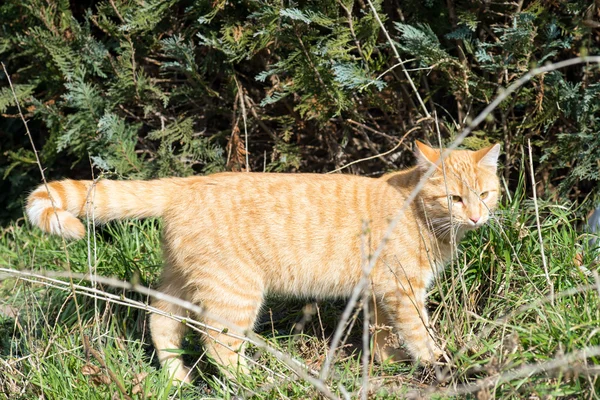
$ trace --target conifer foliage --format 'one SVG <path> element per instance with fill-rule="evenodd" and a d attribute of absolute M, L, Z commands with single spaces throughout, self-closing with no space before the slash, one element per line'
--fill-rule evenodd
<path fill-rule="evenodd" d="M 398 152 L 352 165 L 350 172 L 376 175 L 411 161 L 408 139 L 419 138 L 437 142 L 433 120 L 426 115 L 437 115 L 444 140 L 451 139 L 504 88 L 534 66 L 579 55 L 600 53 L 598 1 L 557 1 L 492 2 L 441 0 L 376 1 L 350 0 L 293 1 L 117 0 L 70 2 L 66 0 L 6 0 L 0 6 L 0 57 L 11 75 L 18 98 L 27 114 L 47 175 L 83 177 L 101 174 L 131 178 L 199 174 L 224 170 L 281 171 L 329 171 L 354 160 L 379 154 L 395 147 L 406 132 L 412 132 Z M 469 148 L 496 141 L 504 143 L 507 179 L 519 165 L 524 138 L 532 138 L 546 187 L 574 197 L 598 192 L 600 92 L 598 68 L 585 65 L 541 75 L 510 98 L 464 143 Z M 0 159 L 2 217 L 19 215 L 23 191 L 39 182 L 39 174 L 5 76 L 0 76 L 0 129 L 2 136 Z M 400 67 L 395 51 L 407 62 Z M 381 19 L 385 32 L 373 12 L 371 4 Z"/>

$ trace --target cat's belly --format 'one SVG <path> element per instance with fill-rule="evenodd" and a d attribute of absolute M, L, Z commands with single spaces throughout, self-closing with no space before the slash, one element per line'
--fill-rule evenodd
<path fill-rule="evenodd" d="M 287 296 L 300 297 L 312 297 L 320 299 L 346 297 L 350 295 L 353 289 L 358 283 L 362 275 L 359 262 L 354 265 L 332 262 L 321 263 L 314 265 L 308 264 L 283 265 L 271 266 L 268 276 L 266 288 L 268 292 Z"/>

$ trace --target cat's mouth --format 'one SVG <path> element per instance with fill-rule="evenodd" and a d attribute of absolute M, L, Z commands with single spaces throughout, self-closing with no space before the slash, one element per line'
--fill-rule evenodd
<path fill-rule="evenodd" d="M 481 218 L 476 222 L 472 221 L 473 220 L 462 221 L 462 227 L 465 229 L 469 230 L 473 230 L 477 229 L 482 226 L 487 222 L 487 219 Z"/>

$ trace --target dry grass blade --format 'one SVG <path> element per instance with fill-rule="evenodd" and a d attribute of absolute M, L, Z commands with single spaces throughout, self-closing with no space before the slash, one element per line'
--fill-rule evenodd
<path fill-rule="evenodd" d="M 427 117 L 431 116 L 424 103 L 410 75 L 404 65 L 406 61 L 403 61 L 398 52 L 394 43 L 380 18 L 378 13 L 372 1 L 371 0 L 367 0 L 367 2 L 380 27 L 385 35 L 396 58 L 398 62 L 394 67 L 398 65 L 402 67 L 403 72 L 407 79 L 412 89 L 415 94 L 424 113 Z M 392 67 L 390 70 L 394 68 Z"/>
<path fill-rule="evenodd" d="M 432 396 L 440 395 L 445 396 L 456 396 L 469 394 L 478 392 L 484 389 L 494 387 L 504 383 L 519 379 L 527 378 L 537 374 L 549 372 L 566 367 L 572 367 L 574 363 L 586 360 L 586 359 L 600 356 L 600 346 L 592 346 L 558 357 L 549 361 L 533 364 L 525 365 L 519 368 L 494 376 L 483 379 L 474 384 L 469 384 L 460 386 L 450 389 L 442 389 L 429 394 Z M 600 371 L 594 369 L 593 373 L 599 375 Z"/>
<path fill-rule="evenodd" d="M 388 239 L 401 221 L 405 210 L 418 195 L 425 181 L 434 170 L 433 165 L 425 176 L 414 189 L 402 208 L 390 223 L 383 238 L 371 256 L 366 258 L 363 278 L 354 289 L 334 334 L 326 360 L 317 378 L 316 373 L 286 353 L 278 350 L 252 332 L 236 332 L 234 325 L 213 316 L 210 318 L 231 327 L 229 334 L 247 340 L 274 357 L 291 371 L 313 386 L 325 398 L 338 398 L 332 387 L 348 399 L 351 395 L 358 395 L 356 391 L 351 394 L 345 389 L 340 379 L 331 385 L 327 384 L 338 347 L 343 343 L 342 337 L 347 330 L 349 320 L 362 299 L 363 313 L 368 314 L 368 293 L 369 275 L 386 245 Z M 132 300 L 93 288 L 73 284 L 73 279 L 83 279 L 137 292 L 147 296 L 171 302 L 200 315 L 205 315 L 204 310 L 196 305 L 137 284 L 120 281 L 115 279 L 70 273 L 49 273 L 42 274 L 5 268 L 0 268 L 0 272 L 5 276 L 13 276 L 70 292 L 75 297 L 80 294 L 156 313 L 161 312 L 146 303 Z M 555 370 L 575 362 L 600 355 L 599 348 L 591 346 L 551 361 L 527 365 L 515 370 L 493 376 L 469 385 L 457 386 L 452 389 L 441 389 L 435 393 L 445 396 L 467 394 L 512 380 L 524 378 L 531 375 Z M 534 76 L 563 67 L 588 62 L 600 63 L 600 57 L 581 57 L 534 69 L 503 91 L 458 137 L 449 148 L 454 148 L 505 99 Z M 367 398 L 369 391 L 368 319 L 366 314 L 363 329 L 363 341 L 364 351 L 362 360 L 362 387 L 361 398 Z M 539 302 L 554 300 L 561 297 L 561 292 L 555 295 L 544 254 L 537 201 L 535 197 L 537 225 L 545 274 L 551 293 Z M 168 316 L 174 319 L 185 320 L 197 331 L 204 332 L 214 328 L 182 316 Z M 510 315 L 490 321 L 493 326 L 501 325 L 525 308 L 520 308 Z M 584 290 L 596 289 L 595 285 L 578 287 L 573 293 L 578 293 Z M 52 279 L 48 277 L 63 277 L 69 279 L 70 284 L 59 280 Z M 244 106 L 243 87 L 240 91 L 242 109 Z M 526 306 L 532 308 L 535 301 Z M 389 151 L 394 151 L 402 142 L 395 147 Z M 22 120 L 26 124 L 25 119 L 21 113 Z M 248 170 L 247 157 L 246 153 L 246 165 Z M 453 301 L 458 304 L 459 299 Z M 121 393 L 128 395 L 120 389 Z"/>
<path fill-rule="evenodd" d="M 95 278 L 97 282 L 117 288 L 131 290 L 152 298 L 170 302 L 199 316 L 206 316 L 229 329 L 226 335 L 248 341 L 260 349 L 265 351 L 280 361 L 301 378 L 313 385 L 325 398 L 338 399 L 324 382 L 310 375 L 317 373 L 312 371 L 302 363 L 283 352 L 273 347 L 258 335 L 250 331 L 240 332 L 236 325 L 219 317 L 208 313 L 200 307 L 192 303 L 143 286 L 139 284 L 121 281 L 117 279 L 98 276 L 92 277 L 86 274 L 68 273 L 47 271 L 42 274 L 30 271 L 19 271 L 6 268 L 0 268 L 0 277 L 16 276 L 22 279 L 32 278 L 34 282 L 64 290 L 64 282 L 53 278 L 66 278 L 90 281 Z M 78 285 L 73 285 L 76 289 L 75 293 L 92 297 L 99 296 L 103 300 L 108 300 L 115 303 L 137 308 L 150 312 L 157 313 L 179 321 L 185 321 L 189 327 L 203 333 L 207 333 L 203 330 L 209 330 L 223 333 L 222 329 L 213 327 L 185 316 L 181 316 L 165 313 L 158 309 L 147 304 L 100 290 Z"/>
<path fill-rule="evenodd" d="M 389 239 L 404 215 L 405 211 L 416 198 L 429 178 L 435 172 L 442 159 L 432 166 L 423 175 L 406 200 L 403 206 L 390 222 L 386 231 L 370 258 L 363 277 L 355 287 L 348 301 L 332 339 L 330 348 L 320 374 L 321 380 L 326 381 L 329 375 L 331 366 L 333 362 L 333 357 L 342 337 L 347 322 L 363 291 L 369 283 L 368 277 L 382 253 Z M 600 56 L 585 56 L 571 59 L 533 69 L 501 92 L 456 138 L 447 148 L 448 151 L 456 149 L 469 134 L 494 110 L 512 93 L 536 76 L 547 72 L 574 65 L 585 63 L 595 63 L 600 64 Z"/>
<path fill-rule="evenodd" d="M 538 235 L 543 268 L 546 279 L 550 293 L 551 301 L 553 304 L 554 300 L 554 286 L 550 277 L 548 268 L 547 261 L 544 250 L 544 245 L 542 233 L 541 226 L 538 203 L 537 198 L 537 191 L 533 163 L 533 159 L 530 139 L 528 139 L 528 148 L 530 171 L 531 180 L 534 204 L 535 213 L 536 217 L 536 224 Z"/>
<path fill-rule="evenodd" d="M 3 62 L 0 62 L 10 87 L 20 117 L 24 125 L 28 139 L 29 139 L 43 183 L 46 189 L 52 205 L 55 217 L 58 223 L 59 231 L 63 231 L 60 224 L 60 220 L 58 216 L 55 200 L 52 195 L 47 184 L 47 182 L 37 149 L 34 142 L 26 120 L 24 116 L 16 93 L 9 74 Z M 81 337 L 83 338 L 83 330 L 79 308 L 76 297 L 74 297 L 79 328 Z M 67 258 L 65 266 L 69 272 L 71 269 L 66 243 L 63 237 L 63 247 Z M 74 286 L 72 280 L 70 281 L 72 294 L 75 292 Z"/>
<path fill-rule="evenodd" d="M 131 400 L 131 398 L 127 392 L 127 391 L 118 377 L 107 365 L 102 355 L 96 350 L 91 346 L 88 335 L 84 335 L 84 346 L 85 350 L 91 354 L 100 364 L 107 372 L 110 377 L 112 382 L 115 383 L 122 395 L 126 400 Z"/>
<path fill-rule="evenodd" d="M 238 91 L 238 97 L 239 101 L 242 111 L 242 116 L 244 128 L 244 136 L 245 144 L 244 149 L 246 172 L 250 172 L 249 157 L 248 137 L 247 118 L 247 114 L 245 102 L 246 95 L 243 88 L 239 83 L 238 79 L 234 74 L 234 78 Z"/>

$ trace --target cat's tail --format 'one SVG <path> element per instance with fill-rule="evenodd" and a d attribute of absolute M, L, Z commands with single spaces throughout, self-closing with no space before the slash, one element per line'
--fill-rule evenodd
<path fill-rule="evenodd" d="M 147 181 L 130 181 L 100 180 L 96 182 L 83 180 L 70 180 L 56 181 L 41 185 L 32 192 L 28 198 L 26 212 L 30 222 L 44 231 L 62 236 L 67 239 L 80 239 L 84 237 L 86 230 L 79 217 L 85 217 L 97 223 L 103 223 L 117 219 L 160 217 L 163 213 L 172 193 L 176 193 L 182 179 L 173 178 Z"/>

